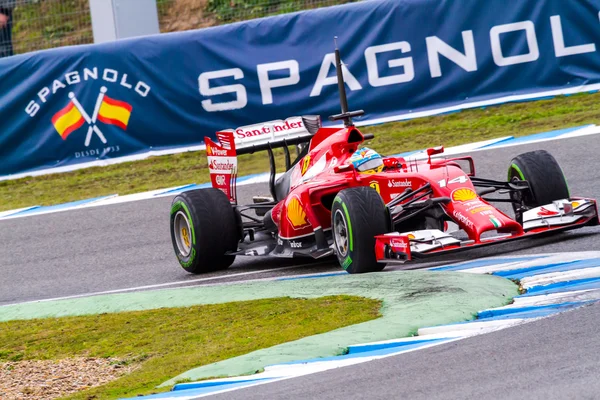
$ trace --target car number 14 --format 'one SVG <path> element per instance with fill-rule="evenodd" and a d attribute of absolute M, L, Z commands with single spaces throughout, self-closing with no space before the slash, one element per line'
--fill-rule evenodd
<path fill-rule="evenodd" d="M 460 176 L 451 180 L 443 179 L 437 182 L 440 187 L 445 187 L 448 185 L 456 183 L 460 183 L 463 184 L 467 182 L 468 178 L 465 176 Z"/>

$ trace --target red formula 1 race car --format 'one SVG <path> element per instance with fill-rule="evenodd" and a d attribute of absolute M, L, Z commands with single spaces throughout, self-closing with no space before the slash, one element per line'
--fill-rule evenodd
<path fill-rule="evenodd" d="M 363 112 L 348 112 L 341 74 L 338 72 L 342 113 L 329 119 L 345 121 L 344 128 L 321 127 L 320 117 L 297 117 L 217 133 L 218 143 L 206 138 L 207 154 L 213 188 L 183 192 L 174 199 L 171 209 L 171 237 L 178 260 L 186 271 L 196 274 L 229 267 L 237 255 L 318 258 L 335 255 L 343 268 L 350 273 L 381 271 L 387 264 L 527 238 L 543 233 L 572 229 L 599 223 L 595 200 L 571 197 L 561 169 L 552 155 L 542 150 L 517 155 L 509 164 L 507 181 L 498 181 L 476 177 L 472 157 L 439 158 L 444 148 L 427 149 L 427 158 L 419 161 L 393 157 L 382 157 L 369 149 L 360 149 L 360 145 L 368 138 L 353 125 L 351 118 Z M 236 195 L 237 155 L 267 150 L 271 161 L 270 197 L 255 198 L 254 204 L 238 205 Z M 276 179 L 273 151 L 282 148 L 286 157 L 286 171 Z M 498 201 L 511 202 L 514 212 L 513 218 L 491 204 Z M 295 161 L 291 162 L 289 147 L 295 145 L 301 148 Z M 509 194 L 507 198 L 488 198 L 493 192 Z"/>

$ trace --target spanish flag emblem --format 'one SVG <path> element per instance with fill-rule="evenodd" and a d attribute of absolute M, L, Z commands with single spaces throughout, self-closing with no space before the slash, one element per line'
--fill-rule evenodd
<path fill-rule="evenodd" d="M 115 125 L 126 131 L 133 107 L 128 103 L 122 101 L 116 100 L 104 95 L 98 113 L 98 120 L 104 123 Z"/>
<path fill-rule="evenodd" d="M 70 101 L 68 105 L 56 113 L 51 120 L 56 130 L 63 140 L 66 140 L 69 134 L 81 127 L 85 121 L 84 117 L 76 106 L 73 101 Z"/>

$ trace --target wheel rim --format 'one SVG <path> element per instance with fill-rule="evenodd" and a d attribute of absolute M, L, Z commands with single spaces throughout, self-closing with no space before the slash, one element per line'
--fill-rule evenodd
<path fill-rule="evenodd" d="M 177 247 L 179 252 L 185 257 L 189 256 L 191 252 L 192 247 L 191 232 L 190 224 L 186 214 L 181 211 L 176 213 L 174 220 L 174 226 L 176 242 Z"/>
<path fill-rule="evenodd" d="M 334 232 L 335 244 L 338 255 L 343 258 L 347 256 L 348 252 L 348 243 L 349 241 L 347 223 L 345 217 L 341 210 L 337 209 L 334 214 Z"/>

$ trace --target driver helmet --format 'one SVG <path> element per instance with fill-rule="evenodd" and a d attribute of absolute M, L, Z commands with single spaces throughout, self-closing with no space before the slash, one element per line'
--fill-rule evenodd
<path fill-rule="evenodd" d="M 355 170 L 361 173 L 372 174 L 382 171 L 384 166 L 383 159 L 380 154 L 369 148 L 365 147 L 360 149 L 353 153 L 349 160 L 354 166 Z"/>

